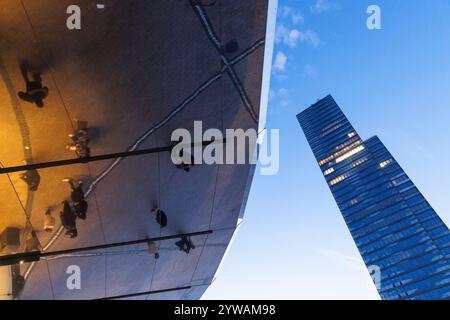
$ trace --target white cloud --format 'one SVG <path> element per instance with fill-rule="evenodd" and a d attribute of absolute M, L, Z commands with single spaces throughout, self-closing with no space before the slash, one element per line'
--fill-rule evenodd
<path fill-rule="evenodd" d="M 288 6 L 283 6 L 280 11 L 280 14 L 282 18 L 287 18 L 293 13 L 294 9 Z"/>
<path fill-rule="evenodd" d="M 289 93 L 287 89 L 283 87 L 277 90 L 270 90 L 269 97 L 270 100 L 274 100 L 280 98 L 285 98 L 287 97 Z"/>
<path fill-rule="evenodd" d="M 340 8 L 339 4 L 335 2 L 332 2 L 328 0 L 317 0 L 315 4 L 312 6 L 310 8 L 311 11 L 317 13 L 322 13 L 337 10 Z"/>
<path fill-rule="evenodd" d="M 270 100 L 273 104 L 283 108 L 290 106 L 292 102 L 289 97 L 289 92 L 286 88 L 282 87 L 276 90 L 270 90 L 270 96 L 269 94 Z"/>
<path fill-rule="evenodd" d="M 276 43 L 284 42 L 285 37 L 286 37 L 289 32 L 289 30 L 282 24 L 278 24 L 276 29 L 275 38 Z"/>
<path fill-rule="evenodd" d="M 310 30 L 304 31 L 304 32 L 297 29 L 293 29 L 291 30 L 287 28 L 282 24 L 279 24 L 277 28 L 276 33 L 275 39 L 277 43 L 281 43 L 281 42 L 290 47 L 293 48 L 297 46 L 299 42 L 302 43 L 306 43 L 314 47 L 316 47 L 320 44 L 320 40 L 317 34 Z"/>
<path fill-rule="evenodd" d="M 281 51 L 277 53 L 273 67 L 275 72 L 280 72 L 285 70 L 287 62 L 287 56 Z"/>
<path fill-rule="evenodd" d="M 291 101 L 289 100 L 282 100 L 279 102 L 279 106 L 283 108 L 284 108 L 288 107 L 291 103 Z"/>
<path fill-rule="evenodd" d="M 297 46 L 297 44 L 301 37 L 301 32 L 295 28 L 288 33 L 287 38 L 285 42 L 288 46 L 292 48 Z"/>
<path fill-rule="evenodd" d="M 275 99 L 276 97 L 276 92 L 274 90 L 270 90 L 269 93 L 269 101 L 271 101 Z"/>
<path fill-rule="evenodd" d="M 291 7 L 287 6 L 283 6 L 280 10 L 280 17 L 286 20 L 289 20 L 295 25 L 299 24 L 305 21 L 301 13 L 300 12 L 295 10 Z"/>
<path fill-rule="evenodd" d="M 292 15 L 292 23 L 296 25 L 304 22 L 304 18 L 303 17 L 300 13 L 297 13 Z"/>
<path fill-rule="evenodd" d="M 285 88 L 280 88 L 277 92 L 277 96 L 282 97 L 286 97 L 288 94 L 288 90 Z"/>
<path fill-rule="evenodd" d="M 320 43 L 320 40 L 318 36 L 315 32 L 311 30 L 308 30 L 304 32 L 300 32 L 299 38 L 302 43 L 307 43 L 314 47 L 318 47 Z"/>

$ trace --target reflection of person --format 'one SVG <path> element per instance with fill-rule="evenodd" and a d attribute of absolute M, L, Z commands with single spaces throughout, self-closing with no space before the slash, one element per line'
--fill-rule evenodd
<path fill-rule="evenodd" d="M 40 176 L 37 170 L 33 169 L 25 172 L 20 175 L 20 178 L 27 183 L 28 187 L 30 191 L 37 191 L 38 188 L 40 183 Z"/>
<path fill-rule="evenodd" d="M 51 209 L 52 208 L 48 208 L 45 213 L 44 224 L 44 230 L 48 232 L 52 232 L 55 226 L 55 218 L 52 216 Z"/>
<path fill-rule="evenodd" d="M 192 242 L 190 238 L 186 236 L 182 236 L 180 241 L 179 241 L 175 243 L 179 248 L 179 250 L 184 252 L 188 255 L 191 249 L 195 249 L 195 247 Z"/>
<path fill-rule="evenodd" d="M 84 193 L 82 189 L 83 185 L 83 181 L 76 182 L 72 179 L 68 178 L 63 179 L 64 182 L 68 182 L 71 187 L 72 190 L 71 195 L 72 204 L 76 214 L 80 219 L 84 220 L 86 219 L 86 215 L 88 208 L 88 204 L 85 200 L 85 198 Z"/>
<path fill-rule="evenodd" d="M 148 253 L 154 255 L 155 259 L 158 259 L 159 257 L 159 249 L 153 241 L 148 241 Z"/>
<path fill-rule="evenodd" d="M 83 201 L 73 203 L 73 207 L 78 218 L 85 220 L 87 217 L 88 204 L 85 200 L 81 200 Z"/>
<path fill-rule="evenodd" d="M 191 155 L 190 163 L 189 164 L 189 160 L 187 164 L 184 160 L 184 150 L 183 148 L 180 152 L 180 153 L 176 160 L 177 160 L 176 168 L 189 172 L 192 167 L 194 166 L 195 160 L 193 155 Z"/>
<path fill-rule="evenodd" d="M 68 182 L 72 190 L 71 195 L 71 199 L 74 203 L 83 201 L 85 200 L 84 193 L 82 189 L 83 185 L 83 182 L 79 180 L 77 184 L 73 179 L 67 178 L 62 180 L 65 182 Z"/>
<path fill-rule="evenodd" d="M 30 80 L 28 76 L 28 67 L 26 63 L 23 63 L 21 66 L 22 75 L 26 84 L 26 92 L 22 92 L 22 91 L 18 93 L 19 98 L 27 102 L 34 103 L 41 109 L 44 105 L 43 101 L 48 95 L 48 88 L 42 86 L 42 80 L 40 74 L 36 73 L 32 73 L 33 80 Z"/>
<path fill-rule="evenodd" d="M 81 129 L 76 132 L 72 134 L 69 134 L 69 138 L 70 137 L 72 141 L 66 148 L 72 151 L 75 151 L 78 157 L 81 158 L 89 157 L 90 155 L 90 149 L 88 146 L 89 140 L 88 133 L 85 129 Z"/>
<path fill-rule="evenodd" d="M 25 278 L 24 276 L 20 274 L 20 266 L 18 265 L 13 265 L 12 267 L 11 265 L 12 286 L 12 296 L 14 297 L 18 297 L 22 291 L 25 285 Z"/>
<path fill-rule="evenodd" d="M 70 235 L 72 239 L 73 238 L 77 237 L 76 218 L 76 216 L 72 210 L 68 202 L 64 200 L 63 205 L 63 209 L 60 213 L 61 223 L 66 230 L 66 235 Z"/>
<path fill-rule="evenodd" d="M 161 228 L 163 228 L 167 226 L 167 216 L 164 211 L 159 208 L 155 208 L 153 211 L 155 215 L 155 221 L 159 224 Z"/>

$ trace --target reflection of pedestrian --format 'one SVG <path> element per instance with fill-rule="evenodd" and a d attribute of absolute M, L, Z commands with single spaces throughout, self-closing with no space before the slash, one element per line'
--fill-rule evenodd
<path fill-rule="evenodd" d="M 54 228 L 55 224 L 55 219 L 52 215 L 51 210 L 51 208 L 48 208 L 45 213 L 44 224 L 44 230 L 48 232 L 52 232 Z"/>
<path fill-rule="evenodd" d="M 88 204 L 85 200 L 81 200 L 83 201 L 73 203 L 73 207 L 77 216 L 84 221 L 87 217 Z"/>
<path fill-rule="evenodd" d="M 43 101 L 48 95 L 48 88 L 42 86 L 42 80 L 40 74 L 35 72 L 32 75 L 33 80 L 30 80 L 28 76 L 28 65 L 25 63 L 21 63 L 21 69 L 22 75 L 26 84 L 26 92 L 22 92 L 22 91 L 18 93 L 19 98 L 27 102 L 34 103 L 41 109 L 44 105 Z"/>
<path fill-rule="evenodd" d="M 77 182 L 73 179 L 69 178 L 66 178 L 61 181 L 69 183 L 70 186 L 72 190 L 71 195 L 71 200 L 74 202 L 80 202 L 85 200 L 84 193 L 82 189 L 83 185 L 83 183 L 81 180 Z"/>
<path fill-rule="evenodd" d="M 149 241 L 147 242 L 148 246 L 148 250 L 149 254 L 153 254 L 156 260 L 157 259 L 159 258 L 159 249 L 153 241 Z"/>
<path fill-rule="evenodd" d="M 191 168 L 194 165 L 184 163 L 183 161 L 181 164 L 175 166 L 179 169 L 182 170 L 184 170 L 185 172 L 189 172 Z"/>
<path fill-rule="evenodd" d="M 153 211 L 155 215 L 155 221 L 159 224 L 161 228 L 163 228 L 167 226 L 167 216 L 164 211 L 159 208 L 155 208 Z"/>
<path fill-rule="evenodd" d="M 13 298 L 19 296 L 23 289 L 25 285 L 25 277 L 20 274 L 20 265 L 16 264 L 11 266 L 12 286 L 12 294 Z"/>
<path fill-rule="evenodd" d="M 191 237 L 183 236 L 182 236 L 180 241 L 179 241 L 175 243 L 179 248 L 179 250 L 184 252 L 188 255 L 191 249 L 195 249 L 195 247 L 190 238 Z"/>
<path fill-rule="evenodd" d="M 76 182 L 72 179 L 70 178 L 66 178 L 62 180 L 65 182 L 68 182 L 72 190 L 71 195 L 72 204 L 76 214 L 80 219 L 85 220 L 87 216 L 86 215 L 88 208 L 88 204 L 85 200 L 85 198 L 83 190 L 83 182 L 81 181 Z"/>
<path fill-rule="evenodd" d="M 194 156 L 192 154 L 190 158 L 192 159 L 186 163 L 184 160 L 184 150 L 183 148 L 180 152 L 179 157 L 178 155 L 176 163 L 177 162 L 176 166 L 177 168 L 185 171 L 185 172 L 189 172 L 192 167 L 194 166 L 195 160 Z"/>
<path fill-rule="evenodd" d="M 76 215 L 75 214 L 72 210 L 68 202 L 64 200 L 63 205 L 63 209 L 60 214 L 61 222 L 61 223 L 66 230 L 66 234 L 71 236 L 71 238 L 73 238 L 77 237 L 76 219 Z"/>
<path fill-rule="evenodd" d="M 25 172 L 20 175 L 20 178 L 27 183 L 28 187 L 30 191 L 37 191 L 38 187 L 40 183 L 40 176 L 37 170 L 33 169 Z"/>
<path fill-rule="evenodd" d="M 90 155 L 90 148 L 88 147 L 89 141 L 88 133 L 86 129 L 81 129 L 76 132 L 68 135 L 72 140 L 71 142 L 66 148 L 75 152 L 79 158 L 83 158 L 91 156 Z"/>

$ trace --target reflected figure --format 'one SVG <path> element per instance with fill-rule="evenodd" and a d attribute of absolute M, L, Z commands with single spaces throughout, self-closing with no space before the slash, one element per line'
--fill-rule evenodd
<path fill-rule="evenodd" d="M 190 162 L 189 159 L 186 163 L 184 160 L 184 149 L 182 149 L 177 157 L 176 161 L 177 161 L 176 167 L 181 170 L 184 170 L 185 172 L 189 172 L 194 165 L 195 161 L 194 157 L 191 153 L 190 158 Z"/>
<path fill-rule="evenodd" d="M 191 171 L 189 170 L 195 165 L 191 164 L 187 164 L 183 162 L 181 162 L 181 164 L 175 166 L 179 169 L 181 170 L 185 170 L 183 171 L 187 172 Z"/>
<path fill-rule="evenodd" d="M 70 235 L 71 238 L 75 238 L 78 234 L 76 224 L 76 216 L 69 204 L 67 200 L 62 203 L 63 205 L 63 209 L 60 213 L 60 215 L 61 223 L 66 230 L 66 235 Z"/>
<path fill-rule="evenodd" d="M 40 183 L 40 176 L 37 170 L 33 169 L 20 174 L 20 179 L 24 181 L 28 186 L 29 191 L 33 191 L 33 192 L 37 191 Z"/>
<path fill-rule="evenodd" d="M 161 226 L 159 227 L 163 228 L 167 226 L 167 216 L 165 212 L 158 207 L 152 210 L 152 211 L 155 215 L 155 222 L 156 222 Z"/>
<path fill-rule="evenodd" d="M 154 255 L 155 259 L 158 259 L 159 257 L 159 249 L 156 244 L 152 241 L 148 241 L 147 243 L 148 247 L 148 253 Z"/>
<path fill-rule="evenodd" d="M 182 236 L 180 241 L 176 242 L 176 246 L 178 246 L 179 250 L 184 252 L 188 255 L 191 249 L 195 249 L 195 247 L 190 238 L 191 237 L 183 236 Z"/>
<path fill-rule="evenodd" d="M 77 182 L 73 179 L 69 178 L 67 178 L 63 179 L 64 182 L 68 182 L 72 190 L 71 194 L 72 206 L 74 210 L 77 217 L 83 220 L 87 218 L 88 203 L 85 199 L 84 193 L 82 189 L 83 185 L 83 183 L 81 180 Z"/>
<path fill-rule="evenodd" d="M 88 145 L 89 141 L 88 133 L 86 129 L 81 129 L 77 131 L 68 135 L 71 140 L 70 144 L 65 147 L 68 149 L 75 152 L 78 158 L 85 158 L 90 156 L 90 149 Z"/>
<path fill-rule="evenodd" d="M 47 232 L 52 232 L 55 226 L 55 219 L 52 215 L 52 209 L 48 207 L 45 213 L 44 224 L 44 230 Z"/>
<path fill-rule="evenodd" d="M 12 296 L 15 298 L 19 296 L 23 290 L 25 286 L 25 277 L 21 274 L 20 269 L 20 265 L 16 264 L 11 266 L 12 286 Z"/>
<path fill-rule="evenodd" d="M 23 62 L 20 67 L 22 75 L 26 85 L 26 92 L 22 91 L 18 93 L 18 97 L 22 100 L 28 102 L 36 104 L 40 108 L 44 107 L 44 100 L 48 95 L 49 91 L 47 87 L 43 87 L 42 82 L 41 76 L 39 73 L 35 72 L 32 73 L 32 78 L 30 81 L 29 74 L 29 67 L 27 63 Z"/>

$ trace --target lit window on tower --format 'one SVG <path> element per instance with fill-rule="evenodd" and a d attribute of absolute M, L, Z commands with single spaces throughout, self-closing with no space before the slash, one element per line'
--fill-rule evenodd
<path fill-rule="evenodd" d="M 347 173 L 348 174 L 344 174 L 334 179 L 329 182 L 330 186 L 333 186 L 343 181 L 351 176 L 351 175 Z"/>
<path fill-rule="evenodd" d="M 351 150 L 357 146 L 361 145 L 363 141 L 359 140 L 349 146 L 346 147 L 339 151 L 320 161 L 319 160 L 319 165 L 322 166 L 327 163 L 340 156 Z M 364 150 L 364 147 L 363 148 Z"/>
<path fill-rule="evenodd" d="M 351 164 L 351 167 L 354 168 L 361 165 L 361 164 L 365 163 L 368 159 L 367 157 L 363 157 L 363 158 L 357 160 Z"/>
<path fill-rule="evenodd" d="M 360 152 L 364 150 L 366 148 L 363 146 L 358 146 L 345 154 L 336 159 L 336 163 L 339 163 L 347 159 Z"/>
<path fill-rule="evenodd" d="M 384 161 L 379 164 L 380 167 L 383 168 L 387 167 L 389 165 L 393 162 L 393 159 L 389 159 L 389 160 Z"/>

